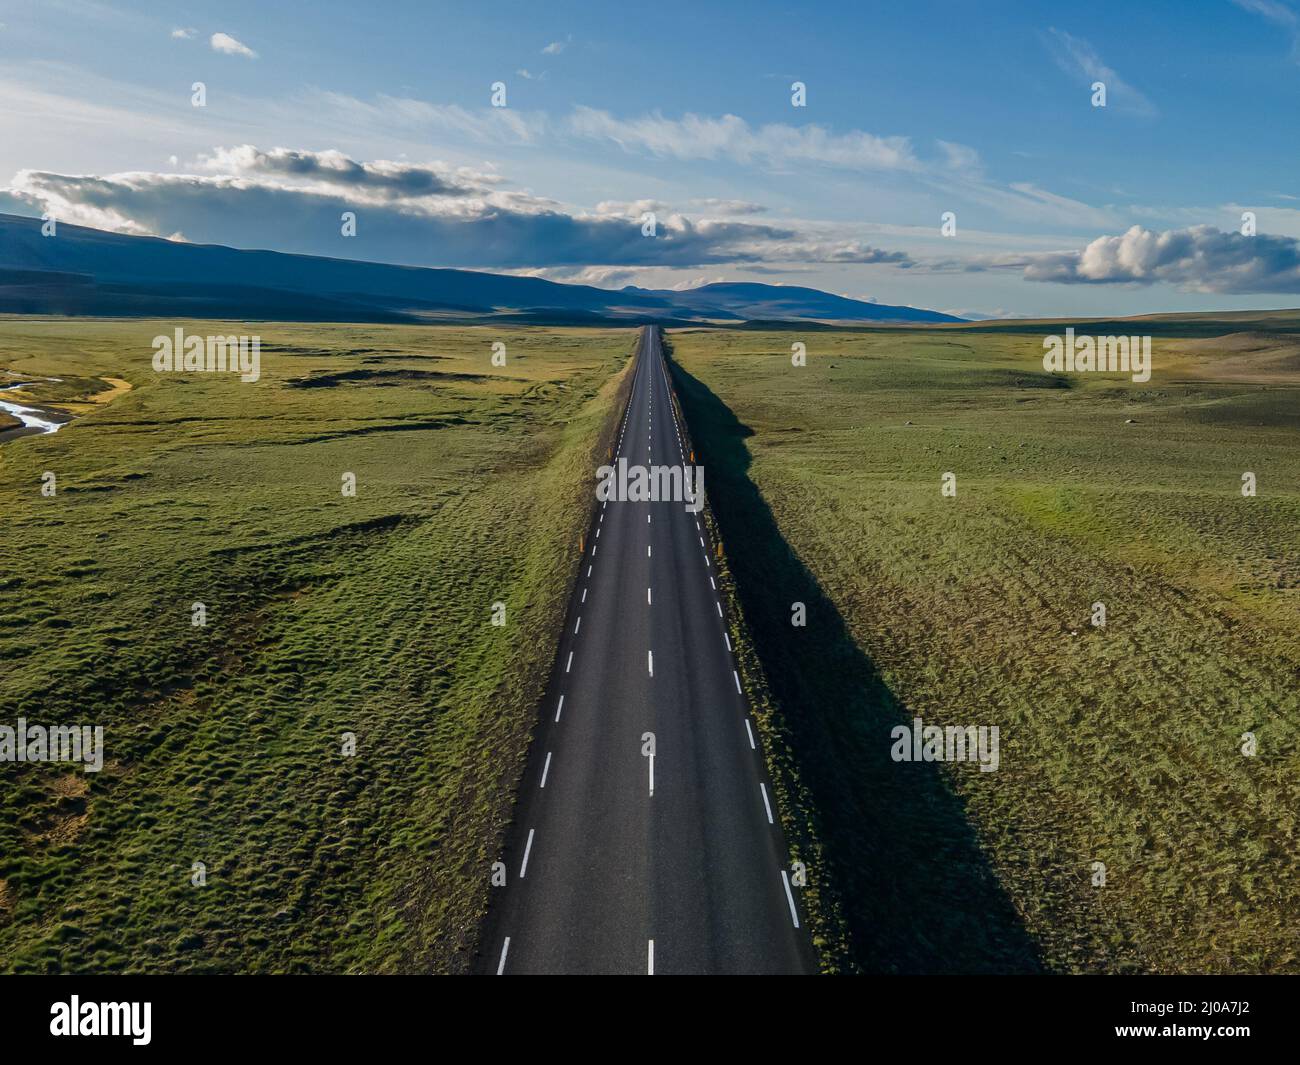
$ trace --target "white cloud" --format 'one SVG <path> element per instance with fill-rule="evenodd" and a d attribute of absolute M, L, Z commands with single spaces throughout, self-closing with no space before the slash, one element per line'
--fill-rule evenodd
<path fill-rule="evenodd" d="M 557 55 L 563 52 L 571 42 L 573 38 L 569 37 L 562 41 L 553 41 L 548 44 L 541 50 L 541 54 L 548 55 Z"/>
<path fill-rule="evenodd" d="M 172 39 L 183 40 L 190 40 L 194 39 L 198 31 L 193 28 L 179 28 L 173 28 L 170 35 Z"/>
<path fill-rule="evenodd" d="M 252 59 L 258 58 L 258 53 L 237 39 L 223 32 L 216 32 L 210 38 L 210 45 L 213 50 L 220 53 L 240 56 Z"/>
<path fill-rule="evenodd" d="M 1256 14 L 1276 24 L 1295 29 L 1298 20 L 1295 12 L 1283 4 L 1274 0 L 1231 0 L 1235 5 L 1251 13 Z"/>
<path fill-rule="evenodd" d="M 616 143 L 626 150 L 682 159 L 728 160 L 747 165 L 762 163 L 779 168 L 804 163 L 836 167 L 881 170 L 907 170 L 918 167 L 907 137 L 881 137 L 857 130 L 838 135 L 817 125 L 793 126 L 777 123 L 754 127 L 738 116 L 727 114 L 717 117 L 689 113 L 676 120 L 658 113 L 622 120 L 606 111 L 578 105 L 564 126 L 573 136 Z"/>
<path fill-rule="evenodd" d="M 1259 16 L 1289 32 L 1291 39 L 1291 58 L 1300 63 L 1300 18 L 1291 8 L 1276 0 L 1233 0 L 1234 4 L 1246 11 Z"/>
<path fill-rule="evenodd" d="M 1058 65 L 1067 75 L 1086 79 L 1088 86 L 1099 80 L 1106 85 L 1107 105 L 1143 116 L 1154 116 L 1159 112 L 1151 101 L 1104 62 L 1089 42 L 1051 27 L 1050 31 L 1055 45 L 1053 52 Z"/>
<path fill-rule="evenodd" d="M 382 160 L 368 163 L 356 161 L 336 150 L 315 152 L 281 148 L 263 150 L 249 143 L 232 148 L 219 148 L 201 158 L 201 169 L 219 173 L 243 175 L 274 175 L 298 181 L 363 190 L 389 198 L 447 196 L 459 196 L 487 192 L 502 180 L 497 176 L 461 168 L 453 168 L 441 162 L 418 164 Z"/>
<path fill-rule="evenodd" d="M 363 163 L 338 152 L 243 146 L 217 149 L 200 162 L 207 175 L 133 172 L 94 176 L 21 170 L 5 193 L 68 222 L 133 234 L 165 235 L 183 232 L 190 241 L 333 255 L 355 254 L 396 263 L 505 269 L 614 267 L 621 268 L 684 268 L 743 263 L 812 262 L 911 266 L 909 257 L 817 229 L 685 216 L 653 202 L 602 203 L 591 213 L 518 190 L 499 188 L 497 176 L 444 166 L 380 160 Z M 340 244 L 338 220 L 343 210 L 356 210 L 366 243 Z M 654 238 L 642 235 L 639 212 L 650 205 L 663 209 Z"/>
<path fill-rule="evenodd" d="M 1300 240 L 1290 237 L 1259 234 L 1251 237 L 1205 225 L 1176 230 L 1154 231 L 1135 225 L 1119 236 L 1099 236 L 1080 251 L 1030 255 L 1023 274 L 1027 280 L 1075 284 L 1137 284 L 1170 283 L 1196 292 L 1245 294 L 1300 293 Z"/>

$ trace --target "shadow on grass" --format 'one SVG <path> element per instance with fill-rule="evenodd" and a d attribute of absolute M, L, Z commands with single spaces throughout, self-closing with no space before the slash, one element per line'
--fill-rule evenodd
<path fill-rule="evenodd" d="M 966 816 L 964 805 L 935 763 L 895 763 L 890 756 L 892 728 L 913 718 L 885 685 L 871 660 L 859 649 L 838 610 L 782 536 L 771 511 L 747 473 L 752 459 L 745 440 L 754 434 L 702 383 L 673 362 L 672 370 L 695 448 L 708 471 L 709 499 L 726 547 L 738 594 L 790 745 L 800 779 L 811 798 L 832 884 L 838 891 L 848 925 L 853 960 L 861 969 L 874 972 L 1041 972 L 1039 952 L 991 869 Z M 793 602 L 807 605 L 807 628 L 794 628 L 790 622 Z"/>

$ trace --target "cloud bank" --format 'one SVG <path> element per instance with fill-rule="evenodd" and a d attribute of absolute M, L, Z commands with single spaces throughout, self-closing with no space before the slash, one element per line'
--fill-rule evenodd
<path fill-rule="evenodd" d="M 264 149 L 248 144 L 216 150 L 200 159 L 199 174 L 136 172 L 90 177 L 24 169 L 2 193 L 65 222 L 139 235 L 180 236 L 186 240 L 418 265 L 502 269 L 616 267 L 693 267 L 724 264 L 810 262 L 910 266 L 909 256 L 824 232 L 744 220 L 756 205 L 724 203 L 693 217 L 656 201 L 608 202 L 586 211 L 505 186 L 500 176 L 433 162 L 359 161 L 334 150 Z M 348 210 L 356 215 L 356 237 L 342 237 L 340 219 Z M 645 212 L 655 213 L 654 234 L 644 234 Z"/>

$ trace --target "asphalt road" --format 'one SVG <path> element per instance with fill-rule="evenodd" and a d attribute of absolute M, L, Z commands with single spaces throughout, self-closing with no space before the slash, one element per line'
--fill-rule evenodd
<path fill-rule="evenodd" d="M 480 968 L 489 973 L 801 973 L 815 970 L 815 956 L 806 930 L 755 728 L 735 670 L 705 523 L 682 502 L 611 501 L 601 505 L 585 551 L 506 854 L 507 884 L 493 889 Z M 657 328 L 640 334 L 635 379 L 614 457 L 645 465 L 683 465 L 691 459 L 675 417 Z M 654 733 L 654 758 L 647 757 L 645 733 Z"/>

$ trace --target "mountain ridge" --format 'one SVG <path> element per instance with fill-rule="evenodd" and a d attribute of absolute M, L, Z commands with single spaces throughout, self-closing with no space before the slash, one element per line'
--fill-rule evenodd
<path fill-rule="evenodd" d="M 55 237 L 41 236 L 41 220 L 0 213 L 0 313 L 130 316 L 171 314 L 190 317 L 362 321 L 436 321 L 501 318 L 559 324 L 644 321 L 672 324 L 762 319 L 931 323 L 964 321 L 938 312 L 859 301 L 809 288 L 742 282 L 715 283 L 685 290 L 607 289 L 523 276 L 447 268 L 411 266 L 177 241 L 153 236 L 130 236 L 60 222 Z"/>

